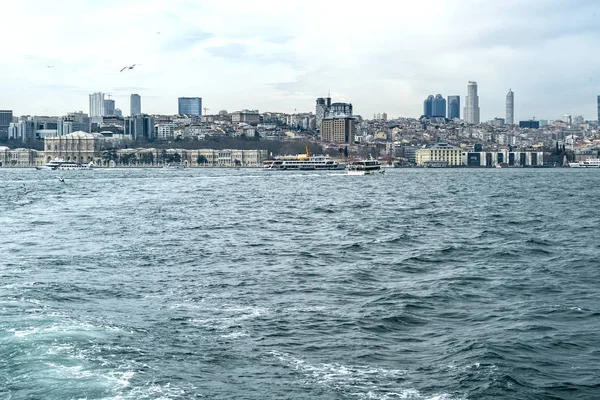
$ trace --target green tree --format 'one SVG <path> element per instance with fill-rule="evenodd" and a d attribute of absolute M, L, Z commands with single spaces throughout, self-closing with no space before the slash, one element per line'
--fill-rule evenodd
<path fill-rule="evenodd" d="M 209 163 L 208 162 L 207 158 L 203 155 L 199 155 L 197 158 L 197 161 L 198 165 L 203 165 L 207 163 Z"/>

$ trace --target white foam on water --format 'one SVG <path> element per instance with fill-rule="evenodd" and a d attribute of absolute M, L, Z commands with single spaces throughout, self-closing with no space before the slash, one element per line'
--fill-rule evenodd
<path fill-rule="evenodd" d="M 18 330 L 14 328 L 9 329 L 6 331 L 13 333 L 15 337 L 23 337 L 31 335 L 36 333 L 41 329 L 37 327 L 34 328 L 25 329 L 21 330 Z"/>
<path fill-rule="evenodd" d="M 389 369 L 367 365 L 363 366 L 351 366 L 334 363 L 311 364 L 306 361 L 283 352 L 273 351 L 268 354 L 279 360 L 283 365 L 294 369 L 304 376 L 307 384 L 313 383 L 346 393 L 360 399 L 370 399 L 389 400 L 393 399 L 450 400 L 450 394 L 441 394 L 429 398 L 414 388 L 400 388 L 390 391 L 380 387 L 380 381 L 385 380 L 386 387 L 400 379 L 406 379 L 407 371 L 396 369 Z"/>

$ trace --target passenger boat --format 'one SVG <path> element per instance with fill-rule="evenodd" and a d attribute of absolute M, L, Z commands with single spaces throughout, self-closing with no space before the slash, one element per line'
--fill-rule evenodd
<path fill-rule="evenodd" d="M 368 159 L 350 162 L 346 167 L 348 175 L 367 175 L 386 172 L 382 168 L 381 164 L 378 160 L 371 158 Z"/>
<path fill-rule="evenodd" d="M 597 159 L 588 159 L 577 162 L 573 162 L 569 163 L 569 167 L 574 168 L 600 168 L 600 159 L 596 158 Z"/>
<path fill-rule="evenodd" d="M 267 160 L 263 162 L 263 168 L 269 170 L 334 170 L 343 168 L 336 160 L 332 159 L 328 156 L 320 156 L 310 155 L 307 145 L 305 154 L 299 154 L 296 156 L 284 156 L 276 157 L 271 160 Z"/>
<path fill-rule="evenodd" d="M 62 159 L 56 158 L 55 160 L 51 161 L 46 164 L 46 169 L 57 170 L 87 170 L 92 169 L 93 161 L 88 164 L 81 164 L 71 161 L 65 161 Z"/>

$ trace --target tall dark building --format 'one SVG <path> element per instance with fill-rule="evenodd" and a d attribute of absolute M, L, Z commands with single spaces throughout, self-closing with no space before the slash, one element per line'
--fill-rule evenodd
<path fill-rule="evenodd" d="M 442 96 L 441 94 L 437 94 L 434 99 L 432 103 L 432 116 L 437 117 L 446 117 L 446 101 Z"/>
<path fill-rule="evenodd" d="M 111 99 L 109 99 L 103 101 L 104 105 L 104 115 L 102 116 L 114 116 L 115 106 L 115 101 Z"/>
<path fill-rule="evenodd" d="M 126 118 L 125 123 L 125 134 L 131 135 L 133 140 L 140 140 L 152 138 L 154 137 L 154 129 L 155 121 L 153 117 L 144 114 L 140 114 L 129 118 Z"/>
<path fill-rule="evenodd" d="M 194 115 L 202 118 L 202 98 L 196 97 L 180 97 L 178 100 L 178 114 L 183 115 L 185 114 L 190 115 Z"/>
<path fill-rule="evenodd" d="M 8 129 L 11 123 L 12 123 L 13 115 L 12 110 L 0 110 L 0 139 L 4 139 L 8 138 Z"/>
<path fill-rule="evenodd" d="M 429 117 L 433 115 L 433 103 L 434 99 L 433 95 L 429 95 L 425 101 L 424 100 L 424 104 L 423 115 Z"/>
<path fill-rule="evenodd" d="M 600 95 L 598 95 L 597 98 L 598 120 L 600 123 Z"/>
<path fill-rule="evenodd" d="M 130 115 L 133 116 L 140 115 L 141 113 L 141 98 L 139 94 L 131 94 L 130 99 Z"/>
<path fill-rule="evenodd" d="M 539 121 L 531 120 L 527 120 L 529 121 L 520 121 L 519 123 L 519 127 L 522 128 L 539 129 Z"/>
<path fill-rule="evenodd" d="M 450 95 L 452 96 L 448 96 L 447 109 L 447 117 L 450 119 L 460 119 L 460 96 L 456 95 Z"/>

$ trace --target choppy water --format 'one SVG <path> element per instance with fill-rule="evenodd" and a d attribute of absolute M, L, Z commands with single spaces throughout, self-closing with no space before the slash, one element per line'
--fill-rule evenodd
<path fill-rule="evenodd" d="M 384 176 L 354 177 L 328 173 L 281 173 L 256 170 L 112 170 L 60 172 L 67 180 L 63 185 L 56 179 L 57 171 L 0 170 L 0 398 L 15 399 L 267 399 L 477 399 L 600 398 L 600 301 L 599 170 L 390 170 Z"/>

